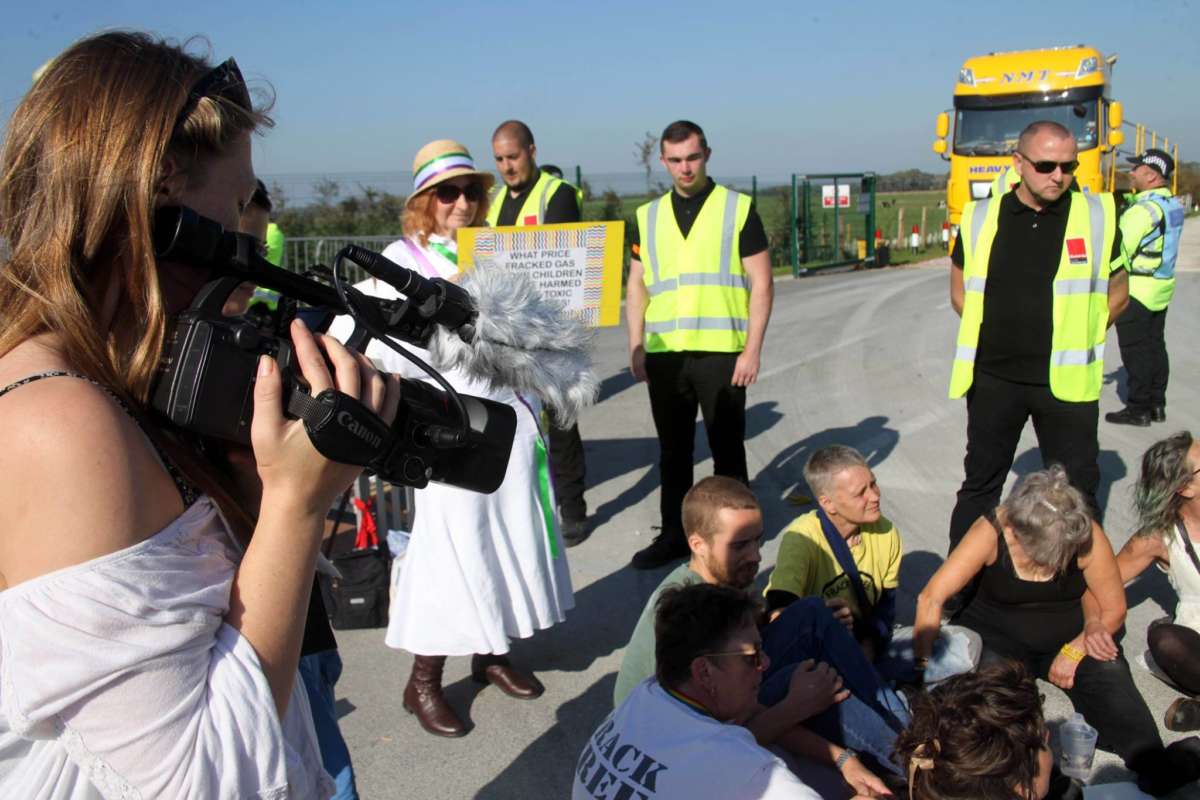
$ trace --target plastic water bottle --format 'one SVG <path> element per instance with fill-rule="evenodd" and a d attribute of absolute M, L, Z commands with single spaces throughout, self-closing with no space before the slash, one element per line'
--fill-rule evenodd
<path fill-rule="evenodd" d="M 1061 728 L 1059 734 L 1061 752 L 1060 765 L 1062 773 L 1085 782 L 1090 775 L 1098 734 L 1097 730 L 1086 723 L 1082 714 L 1076 712 Z"/>

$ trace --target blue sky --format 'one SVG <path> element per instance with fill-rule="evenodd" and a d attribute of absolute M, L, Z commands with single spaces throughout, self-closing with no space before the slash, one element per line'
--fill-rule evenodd
<path fill-rule="evenodd" d="M 930 149 L 935 113 L 948 107 L 959 64 L 965 57 L 989 51 L 1084 43 L 1118 54 L 1113 95 L 1125 103 L 1127 118 L 1144 121 L 1179 140 L 1185 160 L 1200 160 L 1200 1 L 1165 0 L 1135 5 L 1126 2 L 886 3 L 756 2 L 752 3 L 612 2 L 426 2 L 152 3 L 123 1 L 8 3 L 0 26 L 0 119 L 7 120 L 37 67 L 80 36 L 108 27 L 137 27 L 170 37 L 207 36 L 217 60 L 234 55 L 251 81 L 269 81 L 276 94 L 276 128 L 256 143 L 256 168 L 262 173 L 408 170 L 415 150 L 429 139 L 449 137 L 464 141 L 482 162 L 494 124 L 513 116 L 529 122 L 538 140 L 540 161 L 583 166 L 585 171 L 634 171 L 633 143 L 679 116 L 703 125 L 714 148 L 712 174 L 783 175 L 794 171 L 944 169 Z"/>

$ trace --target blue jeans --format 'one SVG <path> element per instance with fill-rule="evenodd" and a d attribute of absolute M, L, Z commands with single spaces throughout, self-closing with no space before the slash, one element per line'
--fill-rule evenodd
<path fill-rule="evenodd" d="M 804 722 L 806 728 L 831 741 L 872 757 L 879 766 L 899 774 L 899 769 L 891 760 L 892 747 L 897 733 L 907 725 L 909 718 L 907 707 L 897 693 L 884 684 L 849 631 L 836 620 L 820 598 L 800 598 L 790 604 L 777 619 L 762 630 L 763 648 L 771 662 L 759 691 L 759 701 L 765 705 L 775 705 L 786 696 L 791 676 L 799 662 L 809 659 L 826 662 L 838 672 L 852 696 Z"/>
<path fill-rule="evenodd" d="M 359 800 L 349 752 L 338 725 L 335 708 L 334 687 L 342 673 L 342 662 L 336 649 L 303 656 L 299 663 L 299 670 L 307 692 L 324 768 L 335 781 L 336 791 L 333 800 Z"/>

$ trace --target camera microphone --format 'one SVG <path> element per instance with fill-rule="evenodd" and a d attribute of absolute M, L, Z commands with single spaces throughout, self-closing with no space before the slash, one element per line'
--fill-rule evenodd
<path fill-rule="evenodd" d="M 433 332 L 429 347 L 432 364 L 438 369 L 459 368 L 475 379 L 539 397 L 554 413 L 559 426 L 570 427 L 585 407 L 595 401 L 599 386 L 593 370 L 591 350 L 592 331 L 566 313 L 563 304 L 545 297 L 528 272 L 482 265 L 464 275 L 458 288 L 469 300 L 474 311 L 474 335 L 469 341 L 438 327 Z"/>
<path fill-rule="evenodd" d="M 430 280 L 414 271 L 398 265 L 382 255 L 357 245 L 349 245 L 338 254 L 363 268 L 368 273 L 392 286 L 414 306 L 422 318 L 452 331 L 465 342 L 471 341 L 475 335 L 475 306 L 469 295 L 459 285 L 440 279 Z"/>

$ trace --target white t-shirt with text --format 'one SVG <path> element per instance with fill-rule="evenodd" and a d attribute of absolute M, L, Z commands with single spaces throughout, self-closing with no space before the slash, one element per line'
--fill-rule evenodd
<path fill-rule="evenodd" d="M 820 796 L 796 777 L 782 760 L 758 745 L 750 731 L 740 725 L 722 723 L 667 693 L 653 677 L 637 685 L 589 739 L 576 766 L 571 800 L 696 800 L 703 797 L 727 800 L 820 800 Z"/>

